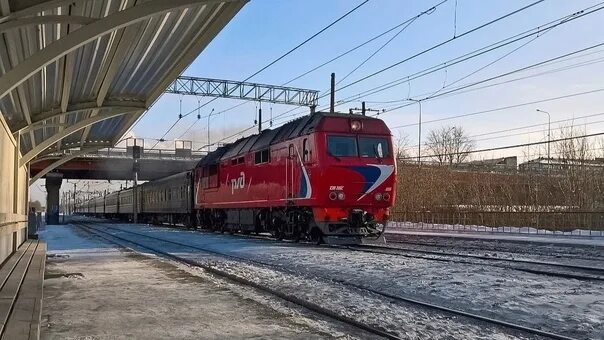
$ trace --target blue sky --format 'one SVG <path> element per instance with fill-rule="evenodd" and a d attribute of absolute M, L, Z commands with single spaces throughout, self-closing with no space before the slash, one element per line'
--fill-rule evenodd
<path fill-rule="evenodd" d="M 251 0 L 183 74 L 193 76 L 243 80 L 357 5 L 362 0 Z M 281 61 L 249 81 L 280 85 L 312 68 L 433 6 L 441 1 L 397 0 L 371 0 L 357 11 Z M 423 122 L 437 119 L 586 91 L 604 88 L 604 63 L 598 62 L 590 65 L 526 79 L 423 103 Z M 448 0 L 431 14 L 420 17 L 361 68 L 339 84 L 340 87 L 452 37 L 526 5 L 530 1 L 508 0 L 457 0 L 457 17 L 455 29 L 455 0 Z M 387 82 L 406 76 L 598 3 L 592 0 L 547 0 L 531 8 L 479 31 L 468 35 L 358 84 L 337 92 L 338 100 Z M 499 130 L 547 123 L 547 116 L 534 110 L 540 108 L 550 112 L 553 121 L 599 113 L 603 115 L 573 120 L 573 124 L 588 133 L 604 132 L 604 92 L 497 111 L 465 118 L 423 124 L 423 137 L 427 136 L 429 130 L 448 125 L 461 126 L 472 136 Z M 480 80 L 599 43 L 604 42 L 604 10 L 553 29 L 492 65 L 463 80 L 459 84 Z M 422 98 L 421 94 L 433 92 L 483 67 L 519 47 L 528 40 L 524 40 L 443 70 L 363 99 L 374 103 L 413 98 Z M 182 112 L 189 112 L 209 99 L 189 96 L 163 95 L 133 129 L 133 136 L 158 139 L 177 118 L 182 100 Z M 393 36 L 396 31 L 294 82 L 289 85 L 323 91 L 329 87 L 329 74 L 335 72 L 339 80 Z M 212 118 L 211 125 L 212 142 L 252 126 L 258 104 L 249 102 L 238 108 Z M 418 138 L 417 126 L 393 128 L 402 125 L 418 123 L 418 106 L 413 105 L 380 115 L 392 129 L 395 139 L 402 135 L 407 136 L 410 154 L 414 154 Z M 483 148 L 546 140 L 545 125 L 505 133 L 475 137 L 477 148 Z M 590 55 L 501 79 L 512 79 L 604 57 L 604 46 L 592 50 Z M 193 140 L 195 148 L 206 144 L 207 122 L 204 118 L 181 138 Z M 203 117 L 214 107 L 216 113 L 241 102 L 220 99 L 199 110 Z M 170 140 L 177 138 L 196 120 L 194 114 L 180 122 L 166 138 Z M 526 157 L 526 149 L 513 149 L 492 153 L 477 154 L 477 158 L 511 155 Z M 288 106 L 263 104 L 264 117 L 279 114 L 292 108 Z M 361 104 L 354 102 L 337 107 L 342 112 Z M 388 108 L 392 104 L 372 103 L 368 107 L 378 109 Z M 529 158 L 543 152 L 544 147 L 530 150 Z M 559 124 L 554 123 L 552 136 L 557 136 Z M 173 140 L 160 145 L 167 148 L 173 147 Z M 303 108 L 291 112 L 302 114 L 309 112 Z M 276 126 L 288 120 L 274 120 Z M 326 105 L 328 98 L 324 98 L 320 103 Z M 34 198 L 39 189 L 33 189 Z M 296 118 L 289 113 L 287 119 Z"/>
<path fill-rule="evenodd" d="M 362 1 L 251 0 L 184 73 L 185 75 L 239 80 L 243 80 Z M 357 11 L 286 58 L 249 81 L 280 85 L 346 50 L 427 9 L 441 1 L 371 0 Z M 457 0 L 457 17 L 455 29 L 455 0 L 448 0 L 431 14 L 420 17 L 368 62 L 340 84 L 342 86 L 445 40 L 528 4 L 528 1 L 495 0 L 491 1 Z M 588 66 L 532 78 L 465 94 L 423 102 L 423 121 L 596 89 L 604 87 L 602 62 Z M 372 78 L 336 93 L 339 99 L 416 72 L 592 5 L 598 1 L 547 0 L 542 3 L 484 29 L 461 38 Z M 459 83 L 473 82 L 599 43 L 603 41 L 602 11 L 553 29 L 501 60 Z M 603 96 L 599 93 L 479 115 L 470 118 L 423 124 L 424 137 L 430 129 L 446 125 L 461 125 L 472 135 L 503 129 L 548 122 L 546 116 L 535 111 L 537 107 L 551 112 L 553 121 L 604 111 Z M 398 100 L 435 91 L 491 62 L 525 43 L 527 39 L 457 65 L 363 99 L 375 102 Z M 209 99 L 189 96 L 164 95 L 133 129 L 135 136 L 158 139 L 177 118 L 181 99 L 183 113 L 189 112 Z M 329 87 L 329 74 L 334 71 L 338 77 L 343 77 L 394 35 L 396 31 L 290 84 L 298 87 L 325 90 Z M 251 102 L 211 119 L 212 140 L 252 126 L 258 104 Z M 416 123 L 418 119 L 418 106 L 410 106 L 381 115 L 391 127 Z M 478 147 L 504 145 L 544 139 L 545 132 L 477 142 Z M 198 147 L 206 143 L 207 121 L 197 123 L 183 138 L 195 141 Z M 217 112 L 241 102 L 220 99 L 199 110 L 203 117 L 213 108 Z M 178 138 L 196 118 L 192 115 L 180 121 L 166 139 Z M 583 58 L 503 79 L 509 79 L 601 57 L 601 52 Z M 412 145 L 417 144 L 417 127 L 393 128 L 393 135 L 406 134 Z M 264 104 L 264 116 L 285 112 L 292 107 Z M 604 120 L 604 115 L 587 119 L 578 119 L 575 125 Z M 604 124 L 588 124 L 589 132 L 604 128 Z M 344 104 L 337 108 L 344 112 L 360 103 Z M 378 109 L 388 108 L 391 104 L 371 103 L 371 107 Z M 291 113 L 307 113 L 304 108 Z M 536 131 L 541 127 L 533 127 L 525 131 Z M 287 120 L 274 120 L 277 125 Z M 288 113 L 288 119 L 296 117 Z"/>

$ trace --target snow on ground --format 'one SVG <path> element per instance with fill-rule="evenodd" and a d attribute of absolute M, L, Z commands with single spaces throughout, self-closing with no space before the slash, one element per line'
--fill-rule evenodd
<path fill-rule="evenodd" d="M 236 339 L 260 338 L 265 339 L 351 338 L 342 326 L 311 319 L 295 310 L 274 302 L 268 303 L 266 296 L 251 295 L 249 290 L 232 291 L 229 286 L 202 272 L 190 273 L 166 261 L 123 251 L 73 226 L 51 225 L 40 233 L 40 237 L 47 242 L 49 250 L 44 287 L 42 338 L 55 339 Z"/>
<path fill-rule="evenodd" d="M 500 227 L 495 227 L 472 225 L 458 225 L 431 223 L 401 222 L 393 221 L 388 223 L 389 230 L 396 229 L 404 229 L 428 231 L 460 232 L 483 233 L 519 234 L 533 236 L 557 236 L 580 237 L 593 237 L 604 238 L 604 231 L 600 230 L 595 230 L 575 229 L 568 231 L 554 231 L 546 229 L 539 229 L 532 227 L 514 227 L 510 226 Z"/>
<path fill-rule="evenodd" d="M 214 256 L 204 255 L 199 252 L 150 240 L 144 241 L 199 259 L 209 261 L 234 273 L 277 286 L 296 294 L 328 304 L 344 313 L 349 313 L 399 329 L 407 336 L 422 334 L 437 337 L 484 337 L 484 331 L 497 332 L 482 325 L 475 328 L 467 323 L 440 315 L 397 304 L 390 304 L 378 297 L 329 282 L 341 280 L 370 287 L 387 293 L 398 294 L 446 306 L 579 338 L 602 338 L 604 334 L 604 312 L 603 283 L 550 277 L 483 265 L 466 265 L 380 254 L 372 254 L 325 247 L 303 246 L 273 241 L 218 234 L 196 232 L 140 225 L 116 225 L 111 226 L 197 246 L 202 248 L 245 257 L 279 266 L 297 274 L 284 273 Z M 134 237 L 121 232 L 120 237 Z M 143 241 L 139 236 L 136 241 Z"/>
<path fill-rule="evenodd" d="M 581 246 L 579 245 L 604 247 L 604 237 L 583 237 L 579 238 L 569 237 L 559 237 L 540 235 L 514 234 L 506 233 L 497 234 L 489 233 L 459 233 L 452 231 L 440 231 L 436 230 L 432 231 L 424 230 L 397 228 L 387 228 L 385 235 L 386 239 L 390 235 L 400 234 L 401 235 L 412 235 L 438 237 L 443 237 L 469 239 L 496 240 L 530 243 L 547 243 L 563 245 L 572 245 Z"/>

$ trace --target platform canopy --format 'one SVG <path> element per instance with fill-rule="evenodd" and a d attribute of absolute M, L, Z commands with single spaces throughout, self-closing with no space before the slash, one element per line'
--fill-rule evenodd
<path fill-rule="evenodd" d="M 65 153 L 65 157 L 75 157 L 79 154 L 114 145 L 176 78 L 201 52 L 245 4 L 246 0 L 0 0 L 0 122 L 8 126 L 20 146 L 20 167 L 47 154 Z"/>

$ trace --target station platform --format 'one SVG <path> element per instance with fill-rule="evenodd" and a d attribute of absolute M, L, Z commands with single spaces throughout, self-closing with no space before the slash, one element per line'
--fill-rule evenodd
<path fill-rule="evenodd" d="M 530 243 L 540 243 L 560 245 L 577 246 L 589 246 L 604 247 L 604 237 L 600 236 L 595 236 L 591 237 L 587 236 L 570 236 L 548 235 L 495 232 L 466 232 L 439 230 L 432 231 L 402 228 L 391 228 L 386 231 L 385 236 L 387 240 L 390 237 L 414 236 L 421 237 L 446 238 L 471 240 L 494 241 L 521 242 Z"/>
<path fill-rule="evenodd" d="M 42 319 L 42 338 L 53 339 L 236 339 L 260 338 L 265 339 L 312 339 L 332 337 L 301 321 L 305 317 L 274 307 L 271 301 L 262 302 L 262 297 L 249 297 L 255 293 L 245 289 L 234 289 L 230 283 L 215 278 L 199 270 L 150 255 L 143 255 L 120 248 L 71 225 L 49 225 L 39 232 L 40 238 L 47 242 L 48 250 Z"/>
<path fill-rule="evenodd" d="M 13 252 L 0 267 L 0 339 L 39 339 L 40 331 L 41 308 L 43 293 L 43 285 L 46 251 L 45 243 L 37 240 L 26 240 L 17 249 L 13 249 Z"/>

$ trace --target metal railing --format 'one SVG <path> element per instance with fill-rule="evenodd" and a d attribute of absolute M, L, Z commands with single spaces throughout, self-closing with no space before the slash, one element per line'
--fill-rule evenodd
<path fill-rule="evenodd" d="M 170 150 L 162 149 L 144 150 L 143 148 L 140 159 L 179 160 L 199 160 L 208 153 L 204 151 L 188 150 L 183 150 L 186 152 L 177 152 L 179 151 L 174 149 Z M 132 151 L 125 148 L 111 148 L 107 149 L 101 149 L 97 151 L 93 151 L 80 155 L 79 158 L 125 158 L 132 159 Z"/>

